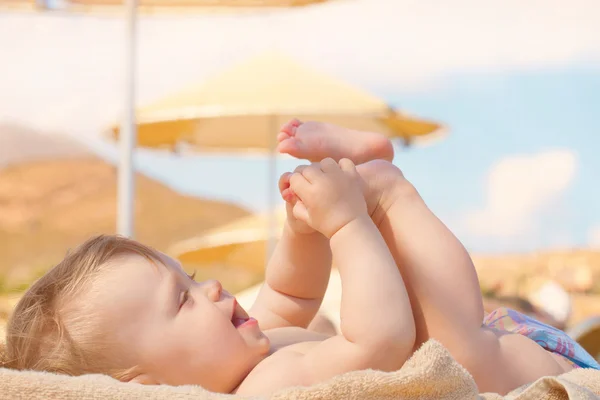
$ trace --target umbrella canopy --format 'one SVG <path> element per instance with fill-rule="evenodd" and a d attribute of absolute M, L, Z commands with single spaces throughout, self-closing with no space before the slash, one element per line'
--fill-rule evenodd
<path fill-rule="evenodd" d="M 217 264 L 228 264 L 255 272 L 262 273 L 267 259 L 267 244 L 270 238 L 278 238 L 283 226 L 286 216 L 284 207 L 272 213 L 257 214 L 244 217 L 210 230 L 201 236 L 179 242 L 168 250 L 169 254 L 179 259 L 182 263 L 199 267 Z M 276 230 L 273 235 L 269 235 L 269 220 L 275 214 Z"/>
<path fill-rule="evenodd" d="M 267 53 L 242 63 L 201 84 L 193 86 L 137 110 L 138 132 L 138 145 L 146 147 L 173 147 L 179 142 L 186 142 L 203 151 L 240 151 L 273 149 L 278 128 L 293 116 L 303 120 L 315 120 L 333 123 L 350 128 L 384 133 L 392 138 L 399 138 L 411 142 L 442 132 L 442 125 L 436 122 L 411 117 L 393 109 L 383 100 L 369 93 L 317 71 L 303 66 L 290 58 L 279 53 Z M 114 126 L 113 135 L 118 138 L 120 126 Z"/>

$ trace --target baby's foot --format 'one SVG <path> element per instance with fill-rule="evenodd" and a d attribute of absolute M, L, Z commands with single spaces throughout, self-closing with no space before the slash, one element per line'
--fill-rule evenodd
<path fill-rule="evenodd" d="M 393 145 L 387 137 L 379 133 L 356 131 L 333 125 L 317 122 L 310 122 L 302 123 L 295 118 L 283 126 L 277 138 L 279 143 L 277 148 L 280 153 L 285 153 L 297 158 L 318 162 L 329 157 L 338 162 L 343 158 L 348 158 L 358 165 L 376 159 L 392 160 L 394 155 Z"/>
<path fill-rule="evenodd" d="M 379 226 L 389 209 L 401 198 L 409 198 L 417 194 L 416 190 L 411 183 L 407 181 L 400 169 L 390 162 L 382 160 L 374 160 L 357 166 L 357 171 L 360 175 L 363 192 L 367 206 L 368 212 L 375 224 Z"/>

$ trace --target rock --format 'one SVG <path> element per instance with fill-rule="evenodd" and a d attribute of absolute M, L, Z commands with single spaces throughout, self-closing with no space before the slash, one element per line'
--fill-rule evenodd
<path fill-rule="evenodd" d="M 573 326 L 589 318 L 596 316 L 600 316 L 600 295 L 578 294 L 573 294 L 572 297 L 573 307 L 573 311 L 572 316 L 569 322 L 569 326 Z"/>
<path fill-rule="evenodd" d="M 569 292 L 583 293 L 588 292 L 594 288 L 594 277 L 592 269 L 586 264 L 571 264 L 570 266 L 566 266 L 557 272 L 554 279 Z"/>
<path fill-rule="evenodd" d="M 527 298 L 534 306 L 548 314 L 560 324 L 565 325 L 571 316 L 572 310 L 572 302 L 570 294 L 559 284 L 553 281 L 547 281 L 536 290 L 529 294 Z"/>
<path fill-rule="evenodd" d="M 6 321 L 2 320 L 0 320 L 0 343 L 5 343 L 6 339 Z"/>

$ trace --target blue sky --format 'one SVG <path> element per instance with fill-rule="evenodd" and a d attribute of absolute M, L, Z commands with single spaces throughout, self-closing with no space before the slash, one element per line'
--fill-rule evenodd
<path fill-rule="evenodd" d="M 566 9 L 561 2 L 505 0 L 501 1 L 455 0 L 452 5 L 431 0 L 348 0 L 317 7 L 267 15 L 153 16 L 141 18 L 138 71 L 138 100 L 141 105 L 248 57 L 273 48 L 295 55 L 300 61 L 376 94 L 405 111 L 444 122 L 451 130 L 445 139 L 425 146 L 399 150 L 395 161 L 413 182 L 431 207 L 471 250 L 479 252 L 526 251 L 548 247 L 600 246 L 600 162 L 596 154 L 600 148 L 600 31 L 600 4 L 595 0 L 573 0 Z M 82 141 L 107 159 L 115 159 L 114 145 L 101 138 L 102 131 L 121 116 L 123 21 L 115 17 L 73 16 L 57 13 L 46 15 L 0 14 L 0 50 L 10 62 L 0 68 L 0 121 L 13 121 L 55 134 L 67 134 Z M 192 156 L 179 157 L 140 149 L 136 161 L 141 171 L 189 194 L 235 201 L 256 211 L 268 208 L 267 195 L 267 162 L 262 157 Z M 278 160 L 279 172 L 294 168 L 297 162 L 286 157 Z"/>
<path fill-rule="evenodd" d="M 600 129 L 596 123 L 600 110 L 600 73 L 592 68 L 574 66 L 565 69 L 504 74 L 450 77 L 440 90 L 417 96 L 395 96 L 393 101 L 410 110 L 440 118 L 452 127 L 452 133 L 445 141 L 433 146 L 400 155 L 398 162 L 415 182 L 432 208 L 467 239 L 468 244 L 478 250 L 530 250 L 536 247 L 561 246 L 583 246 L 589 243 L 589 231 L 600 224 L 600 160 L 597 153 L 600 148 Z M 512 238 L 470 235 L 461 221 L 470 210 L 484 207 L 487 201 L 485 188 L 490 172 L 496 168 L 499 161 L 515 155 L 530 156 L 556 150 L 573 152 L 576 171 L 563 190 L 538 201 L 535 208 L 534 228 L 523 237 L 515 233 Z M 516 184 L 511 196 L 518 199 L 520 195 Z M 513 176 L 516 181 L 523 177 Z"/>

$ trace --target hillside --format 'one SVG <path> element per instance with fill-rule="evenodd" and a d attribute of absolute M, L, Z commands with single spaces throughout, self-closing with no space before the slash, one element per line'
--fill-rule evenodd
<path fill-rule="evenodd" d="M 87 153 L 85 147 L 63 135 L 50 133 L 40 133 L 24 127 L 12 124 L 0 124 L 0 168 L 13 164 L 45 159 L 51 158 L 76 157 Z"/>
<path fill-rule="evenodd" d="M 94 234 L 115 232 L 116 210 L 116 168 L 88 153 L 82 148 L 64 139 L 52 136 L 36 135 L 28 130 L 0 127 L 0 156 L 9 156 L 12 161 L 0 164 L 0 284 L 4 290 L 21 286 L 61 259 L 67 250 Z M 136 220 L 135 229 L 137 239 L 163 251 L 177 241 L 196 235 L 205 230 L 246 215 L 247 211 L 235 205 L 180 195 L 159 182 L 138 174 L 137 179 L 135 215 Z"/>
<path fill-rule="evenodd" d="M 487 255 L 474 255 L 473 259 L 479 274 L 480 281 L 483 287 L 497 291 L 504 294 L 513 294 L 522 295 L 534 288 L 542 281 L 551 278 L 560 283 L 567 291 L 575 293 L 593 293 L 600 294 L 600 251 L 581 249 L 559 251 L 553 250 L 525 254 Z"/>
<path fill-rule="evenodd" d="M 569 292 L 573 303 L 573 313 L 570 320 L 570 324 L 575 324 L 591 316 L 600 316 L 600 251 L 577 249 L 559 251 L 546 251 L 527 254 L 487 255 L 478 255 L 473 257 L 483 291 L 502 297 L 510 297 L 527 298 L 529 294 L 538 289 L 546 282 L 552 280 L 558 283 Z"/>

